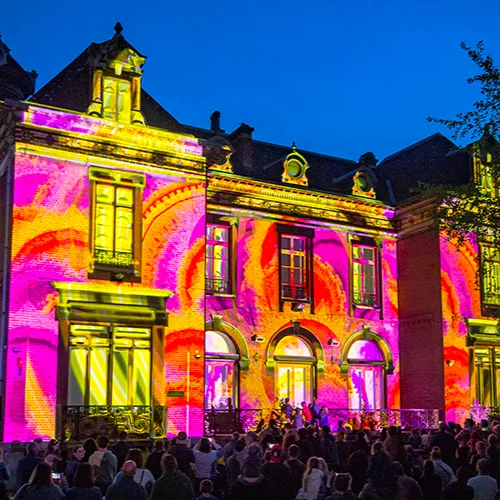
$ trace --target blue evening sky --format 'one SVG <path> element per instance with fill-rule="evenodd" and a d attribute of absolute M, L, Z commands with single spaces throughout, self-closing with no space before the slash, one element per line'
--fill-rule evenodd
<path fill-rule="evenodd" d="M 25 0 L 20 8 L 18 2 L 8 1 L 1 6 L 0 31 L 13 56 L 28 70 L 35 69 L 39 74 L 37 89 L 46 83 L 93 41 L 99 42 L 111 38 L 116 20 L 123 24 L 125 37 L 141 52 L 148 56 L 143 79 L 144 88 L 181 122 L 208 128 L 210 115 L 216 108 L 222 112 L 222 128 L 230 132 L 243 121 L 255 128 L 254 138 L 285 145 L 296 141 L 298 148 L 356 160 L 367 151 L 373 151 L 379 160 L 437 131 L 450 135 L 444 127 L 425 122 L 428 115 L 451 119 L 459 111 L 468 111 L 479 92 L 464 80 L 475 73 L 475 68 L 459 45 L 462 40 L 471 46 L 483 38 L 487 50 L 500 61 L 500 0 L 412 0 L 341 0 L 296 1 L 292 0 L 183 0 L 175 2 L 168 0 L 69 2 L 65 0 Z"/>

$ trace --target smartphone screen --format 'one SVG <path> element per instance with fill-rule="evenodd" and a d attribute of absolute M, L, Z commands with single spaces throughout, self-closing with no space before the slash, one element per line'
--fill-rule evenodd
<path fill-rule="evenodd" d="M 52 473 L 52 479 L 60 480 L 61 478 L 61 474 L 59 473 Z"/>

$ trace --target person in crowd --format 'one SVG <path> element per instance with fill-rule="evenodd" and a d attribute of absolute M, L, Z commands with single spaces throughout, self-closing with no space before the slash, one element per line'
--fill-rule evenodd
<path fill-rule="evenodd" d="M 347 462 L 347 469 L 352 479 L 351 488 L 354 493 L 359 494 L 363 488 L 367 477 L 368 465 L 369 467 L 368 459 L 368 455 L 364 451 L 358 450 L 351 454 Z"/>
<path fill-rule="evenodd" d="M 73 479 L 75 475 L 77 469 L 79 465 L 83 462 L 85 455 L 85 450 L 82 444 L 78 444 L 73 447 L 71 455 L 71 459 L 68 461 L 66 469 L 66 478 L 70 489 L 73 485 Z"/>
<path fill-rule="evenodd" d="M 441 500 L 473 500 L 474 494 L 474 490 L 467 483 L 470 477 L 469 472 L 466 467 L 459 467 L 456 472 L 456 481 L 450 484 L 445 490 L 442 495 Z"/>
<path fill-rule="evenodd" d="M 118 461 L 117 457 L 112 452 L 108 450 L 109 438 L 106 436 L 100 435 L 96 442 L 97 446 L 97 450 L 90 456 L 89 461 L 90 464 L 93 468 L 95 476 L 95 483 L 101 490 L 103 496 L 106 496 L 106 493 L 110 485 L 111 485 L 116 474 Z"/>
<path fill-rule="evenodd" d="M 323 452 L 323 456 L 328 465 L 330 471 L 339 471 L 340 464 L 337 443 L 334 436 L 331 433 L 329 425 L 324 425 L 321 428 L 320 440 L 321 438 Z"/>
<path fill-rule="evenodd" d="M 164 454 L 162 461 L 162 467 L 163 473 L 161 477 L 155 482 L 151 496 L 151 500 L 163 500 L 167 499 L 178 500 L 191 500 L 195 497 L 194 493 L 192 481 L 182 472 L 178 468 L 177 461 L 173 455 L 169 454 Z"/>
<path fill-rule="evenodd" d="M 288 450 L 288 459 L 283 463 L 288 469 L 291 475 L 293 487 L 293 499 L 295 497 L 302 486 L 303 476 L 306 470 L 306 465 L 299 460 L 300 454 L 300 449 L 297 445 L 293 444 Z"/>
<path fill-rule="evenodd" d="M 289 470 L 285 465 L 281 463 L 282 459 L 282 449 L 280 445 L 275 444 L 268 453 L 268 461 L 263 466 L 261 470 L 263 476 L 271 482 L 274 490 L 273 498 L 276 500 L 287 500 L 293 496 L 294 488 L 291 474 Z"/>
<path fill-rule="evenodd" d="M 238 432 L 234 432 L 230 440 L 226 445 L 224 448 L 224 457 L 226 460 L 233 454 L 235 445 L 236 443 L 240 438 L 240 436 Z"/>
<path fill-rule="evenodd" d="M 324 495 L 326 488 L 324 481 L 324 474 L 320 467 L 320 465 L 318 457 L 312 457 L 308 459 L 306 470 L 303 477 L 303 483 L 302 488 L 299 492 L 298 496 L 302 496 L 306 500 L 316 500 Z"/>
<path fill-rule="evenodd" d="M 454 468 L 455 466 L 455 455 L 457 443 L 453 436 L 447 431 L 447 426 L 445 422 L 440 422 L 439 427 L 439 431 L 432 437 L 430 446 L 431 448 L 438 447 L 441 452 L 442 461 L 446 463 L 449 467 Z"/>
<path fill-rule="evenodd" d="M 64 500 L 65 496 L 60 487 L 56 485 L 52 479 L 52 470 L 49 464 L 41 460 L 34 469 L 28 483 L 24 484 L 15 495 L 14 500 Z M 36 445 L 36 451 L 38 454 L 38 445 Z"/>
<path fill-rule="evenodd" d="M 498 480 L 500 479 L 500 455 L 499 442 L 497 436 L 493 433 L 488 436 L 487 444 L 488 442 L 487 450 L 487 454 L 490 461 L 491 469 L 491 475 Z"/>
<path fill-rule="evenodd" d="M 133 461 L 127 460 L 123 465 L 121 472 L 121 476 L 119 480 L 115 482 L 107 489 L 106 500 L 148 500 L 148 496 L 144 487 L 139 484 L 135 481 L 136 465 Z"/>
<path fill-rule="evenodd" d="M 331 486 L 332 494 L 324 500 L 356 500 L 359 496 L 353 492 L 350 487 L 351 485 L 351 476 L 347 473 L 332 473 Z"/>
<path fill-rule="evenodd" d="M 248 460 L 243 465 L 241 474 L 230 489 L 227 499 L 230 500 L 274 500 L 272 484 L 261 473 L 261 467 L 259 462 L 255 460 Z"/>
<path fill-rule="evenodd" d="M 407 476 L 404 471 L 403 465 L 399 462 L 393 462 L 393 467 L 394 473 L 397 478 L 397 489 L 396 496 L 395 500 L 424 500 L 421 490 L 417 482 L 414 478 Z"/>
<path fill-rule="evenodd" d="M 320 427 L 323 427 L 328 426 L 329 428 L 329 413 L 327 405 L 323 405 L 320 410 L 319 417 L 319 421 Z"/>
<path fill-rule="evenodd" d="M 467 444 L 471 450 L 475 450 L 476 443 L 481 440 L 481 434 L 478 430 L 474 430 L 470 433 L 470 437 L 467 443 Z"/>
<path fill-rule="evenodd" d="M 39 447 L 37 443 L 32 442 L 27 445 L 26 450 L 26 456 L 19 460 L 17 468 L 17 485 L 18 489 L 30 481 L 32 474 L 35 469 L 43 460 L 39 455 Z"/>
<path fill-rule="evenodd" d="M 176 443 L 171 447 L 170 454 L 176 458 L 178 470 L 182 472 L 192 479 L 194 476 L 192 465 L 195 461 L 194 453 L 192 449 L 190 440 L 185 432 L 181 431 L 177 436 Z"/>
<path fill-rule="evenodd" d="M 136 466 L 135 470 L 134 481 L 142 486 L 145 490 L 149 497 L 150 496 L 154 483 L 155 479 L 151 471 L 143 467 L 143 456 L 141 450 L 137 448 L 131 448 L 128 453 L 126 457 L 126 462 L 132 461 Z M 119 471 L 113 482 L 115 483 L 121 480 L 121 478 L 123 475 L 123 471 Z"/>
<path fill-rule="evenodd" d="M 161 465 L 161 460 L 164 454 L 167 450 L 165 448 L 163 439 L 156 439 L 153 444 L 153 450 L 148 457 L 146 463 L 146 467 L 152 474 L 155 480 L 159 478 L 162 474 Z"/>
<path fill-rule="evenodd" d="M 473 474 L 477 469 L 476 465 L 479 460 L 484 459 L 489 459 L 487 451 L 487 443 L 484 441 L 477 441 L 475 448 L 475 453 L 472 454 L 470 458 L 470 469 Z"/>
<path fill-rule="evenodd" d="M 293 407 L 290 402 L 290 398 L 285 398 L 285 399 L 281 409 L 282 413 L 287 421 L 290 422 L 292 417 Z"/>
<path fill-rule="evenodd" d="M 357 451 L 363 452 L 367 457 L 370 453 L 370 449 L 369 445 L 366 440 L 365 433 L 364 431 L 357 431 L 355 439 L 352 443 L 350 447 L 350 454 L 351 454 Z"/>
<path fill-rule="evenodd" d="M 308 438 L 309 435 L 307 429 L 301 428 L 298 432 L 299 439 L 297 440 L 296 444 L 299 448 L 301 452 L 300 455 L 300 459 L 303 463 L 307 463 L 310 457 L 313 456 L 313 448 L 309 439 Z"/>
<path fill-rule="evenodd" d="M 4 460 L 4 453 L 2 448 L 0 448 L 0 500 L 7 500 L 7 483 L 10 479 L 10 475 L 8 470 L 7 465 Z"/>
<path fill-rule="evenodd" d="M 336 437 L 336 441 L 339 459 L 340 464 L 339 465 L 341 472 L 345 469 L 349 455 L 349 445 L 347 441 L 347 433 L 343 430 L 338 430 Z"/>
<path fill-rule="evenodd" d="M 292 425 L 294 430 L 298 432 L 298 431 L 304 427 L 304 415 L 302 414 L 302 410 L 299 408 L 295 408 L 292 413 L 291 420 Z"/>
<path fill-rule="evenodd" d="M 407 444 L 412 446 L 414 450 L 417 450 L 421 448 L 422 442 L 422 438 L 419 429 L 412 429 L 410 436 L 409 435 Z"/>
<path fill-rule="evenodd" d="M 286 457 L 288 456 L 288 452 L 289 448 L 297 442 L 297 434 L 293 430 L 286 433 L 283 440 L 283 456 Z"/>
<path fill-rule="evenodd" d="M 66 493 L 66 500 L 101 500 L 102 498 L 101 490 L 94 485 L 94 477 L 92 467 L 89 463 L 80 463 L 74 473 L 72 481 L 72 485 Z"/>
<path fill-rule="evenodd" d="M 127 441 L 127 433 L 123 431 L 118 433 L 118 438 L 116 444 L 111 447 L 110 451 L 116 456 L 117 460 L 117 467 L 120 471 L 126 459 L 130 446 Z"/>
<path fill-rule="evenodd" d="M 243 439 L 239 439 L 235 444 L 234 451 L 232 455 L 226 460 L 227 471 L 226 472 L 228 487 L 230 489 L 237 479 L 240 474 L 243 461 L 245 457 L 245 442 Z"/>
<path fill-rule="evenodd" d="M 319 400 L 318 398 L 314 398 L 312 403 L 310 407 L 312 415 L 312 423 L 314 423 L 319 427 L 321 426 L 320 421 L 320 415 L 322 406 L 320 405 Z"/>
<path fill-rule="evenodd" d="M 276 444 L 275 440 L 271 434 L 262 434 L 259 441 L 259 446 L 261 447 L 261 451 L 263 458 L 267 452 L 272 446 L 272 445 Z"/>
<path fill-rule="evenodd" d="M 95 439 L 91 438 L 88 438 L 88 439 L 84 441 L 83 446 L 85 450 L 85 455 L 83 461 L 84 462 L 88 462 L 90 458 L 97 450 L 97 445 Z"/>
<path fill-rule="evenodd" d="M 45 456 L 45 446 L 42 438 L 38 437 L 33 439 L 33 443 L 34 441 L 38 446 L 39 447 L 38 456 L 43 459 Z"/>
<path fill-rule="evenodd" d="M 251 462 L 259 463 L 259 467 L 261 467 L 263 463 L 262 449 L 259 444 L 254 443 L 244 449 L 245 454 L 242 463 L 242 467 L 246 463 Z"/>
<path fill-rule="evenodd" d="M 194 452 L 194 475 L 198 483 L 203 479 L 210 479 L 215 480 L 216 476 L 216 461 L 222 456 L 224 452 L 222 448 L 216 449 L 212 442 L 206 437 L 202 437 L 196 445 Z"/>
<path fill-rule="evenodd" d="M 324 457 L 324 452 L 323 443 L 318 434 L 318 429 L 314 425 L 310 425 L 306 427 L 307 433 L 307 438 L 311 445 L 312 449 L 312 455 L 319 457 Z"/>
<path fill-rule="evenodd" d="M 274 443 L 278 443 L 277 444 L 281 443 L 282 437 L 281 431 L 278 428 L 276 419 L 272 418 L 269 421 L 268 425 L 264 431 L 263 430 L 263 435 L 270 435 L 273 439 Z"/>
<path fill-rule="evenodd" d="M 455 477 L 453 471 L 449 465 L 442 460 L 441 450 L 437 447 L 433 447 L 431 451 L 430 458 L 432 460 L 436 474 L 438 474 L 441 480 L 441 487 L 443 490 L 447 488 L 449 484 L 455 481 Z"/>
<path fill-rule="evenodd" d="M 498 485 L 496 480 L 490 476 L 490 464 L 489 460 L 485 458 L 482 458 L 477 462 L 476 469 L 478 475 L 469 479 L 467 484 L 471 486 L 474 492 L 474 499 L 481 500 L 495 500 L 498 490 Z"/>
<path fill-rule="evenodd" d="M 469 466 L 469 460 L 470 451 L 466 440 L 459 441 L 455 456 L 457 457 L 455 463 L 457 467 L 461 467 L 468 468 Z"/>
<path fill-rule="evenodd" d="M 406 451 L 404 445 L 404 439 L 399 431 L 396 426 L 389 426 L 387 430 L 387 438 L 384 442 L 384 449 L 388 455 L 391 460 L 404 464 L 407 460 L 407 456 Z"/>
<path fill-rule="evenodd" d="M 380 447 L 374 448 L 374 453 L 370 458 L 368 479 L 359 495 L 359 500 L 395 500 L 397 492 L 397 485 L 398 479 L 394 472 L 392 463 L 388 456 L 383 449 L 382 442 Z"/>
<path fill-rule="evenodd" d="M 207 479 L 204 480 L 200 482 L 200 491 L 201 495 L 196 499 L 199 500 L 217 500 L 217 498 L 213 495 L 212 494 L 214 489 L 214 485 L 212 481 Z"/>
<path fill-rule="evenodd" d="M 428 500 L 439 500 L 443 489 L 441 483 L 441 479 L 439 475 L 435 471 L 434 463 L 430 459 L 424 460 L 423 473 L 418 482 L 425 499 Z"/>
<path fill-rule="evenodd" d="M 55 439 L 50 439 L 47 445 L 44 455 L 44 460 L 51 465 L 52 471 L 60 473 L 60 472 L 64 473 L 65 471 L 63 467 L 60 467 L 61 457 L 60 443 Z"/>
<path fill-rule="evenodd" d="M 303 419 L 305 425 L 309 425 L 309 424 L 313 423 L 313 419 L 311 410 L 305 401 L 301 403 Z"/>

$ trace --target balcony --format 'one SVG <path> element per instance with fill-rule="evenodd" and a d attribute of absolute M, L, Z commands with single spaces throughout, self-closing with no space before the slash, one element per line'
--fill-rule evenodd
<path fill-rule="evenodd" d="M 113 439 L 117 437 L 120 432 L 126 432 L 131 439 L 139 439 L 162 438 L 166 436 L 167 424 L 167 407 L 159 405 L 153 406 L 62 406 L 59 415 L 58 429 L 61 440 L 70 441 L 82 441 L 88 438 L 95 438 L 103 433 Z"/>
<path fill-rule="evenodd" d="M 337 431 L 341 420 L 343 424 L 348 424 L 353 430 L 368 429 L 378 430 L 392 425 L 407 429 L 437 429 L 439 424 L 439 409 L 387 409 L 365 410 L 339 409 L 328 409 L 328 424 L 333 431 Z M 280 409 L 205 409 L 205 432 L 206 436 L 228 435 L 234 432 L 245 433 L 250 431 L 259 432 L 266 426 L 270 418 L 275 418 L 281 426 L 285 421 Z"/>
<path fill-rule="evenodd" d="M 294 300 L 305 301 L 309 300 L 306 287 L 297 285 L 290 285 L 282 284 L 282 299 L 287 300 Z"/>
<path fill-rule="evenodd" d="M 228 278 L 212 278 L 206 277 L 206 292 L 216 294 L 231 294 L 231 280 Z"/>

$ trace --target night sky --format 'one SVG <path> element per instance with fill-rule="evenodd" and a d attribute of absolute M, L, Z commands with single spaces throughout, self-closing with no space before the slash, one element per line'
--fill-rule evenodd
<path fill-rule="evenodd" d="M 91 43 L 111 38 L 116 20 L 124 25 L 124 36 L 147 58 L 143 80 L 143 87 L 181 122 L 208 128 L 210 115 L 216 108 L 222 112 L 222 128 L 230 132 L 243 121 L 255 128 L 254 138 L 285 145 L 296 141 L 298 148 L 356 160 L 367 151 L 373 151 L 379 160 L 438 131 L 450 137 L 446 128 L 425 122 L 428 115 L 452 119 L 458 111 L 467 111 L 479 94 L 477 88 L 466 83 L 466 78 L 474 74 L 476 68 L 459 46 L 462 40 L 471 46 L 483 38 L 487 50 L 500 62 L 500 0 L 425 0 L 401 1 L 333 0 L 327 1 L 229 0 L 114 2 L 23 1 L 21 5 L 11 0 L 2 4 L 0 32 L 16 60 L 28 70 L 35 69 L 39 74 L 37 89 L 54 76 Z"/>

